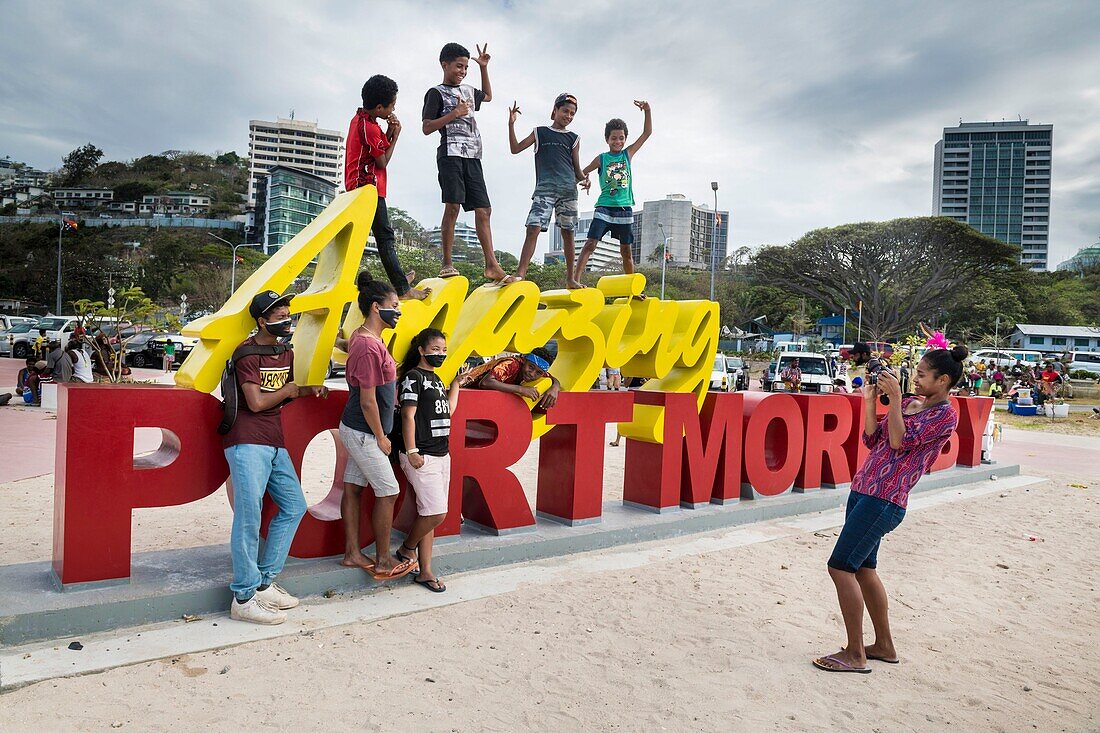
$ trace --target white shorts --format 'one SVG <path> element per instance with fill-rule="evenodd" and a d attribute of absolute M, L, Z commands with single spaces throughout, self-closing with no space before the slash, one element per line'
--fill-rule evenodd
<path fill-rule="evenodd" d="M 374 435 L 354 429 L 340 422 L 339 429 L 340 438 L 349 456 L 343 478 L 344 482 L 365 487 L 369 485 L 376 497 L 394 496 L 399 493 L 399 485 L 388 456 L 382 452 Z"/>
<path fill-rule="evenodd" d="M 438 456 L 422 455 L 425 464 L 418 470 L 412 466 L 406 454 L 402 453 L 400 457 L 400 464 L 415 493 L 418 516 L 446 515 L 448 509 L 450 474 L 450 455 Z"/>

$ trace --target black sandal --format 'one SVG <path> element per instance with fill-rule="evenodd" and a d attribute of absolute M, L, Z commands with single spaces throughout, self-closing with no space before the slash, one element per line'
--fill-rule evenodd
<path fill-rule="evenodd" d="M 446 591 L 446 586 L 440 582 L 439 578 L 434 578 L 430 580 L 422 580 L 418 577 L 413 578 L 414 583 L 422 586 L 435 593 L 441 593 Z"/>
<path fill-rule="evenodd" d="M 395 557 L 399 563 L 411 563 L 413 568 L 410 575 L 416 576 L 419 575 L 419 569 L 418 556 L 415 548 L 407 548 L 403 542 L 397 550 L 395 550 Z M 401 554 L 401 549 L 412 553 L 412 557 L 407 557 Z"/>

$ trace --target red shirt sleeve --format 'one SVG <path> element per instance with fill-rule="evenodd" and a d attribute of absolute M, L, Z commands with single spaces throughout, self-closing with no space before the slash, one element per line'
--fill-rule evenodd
<path fill-rule="evenodd" d="M 503 383 L 514 384 L 520 384 L 522 361 L 518 358 L 513 357 L 503 360 L 491 370 L 490 375 L 495 379 Z"/>
<path fill-rule="evenodd" d="M 389 141 L 383 132 L 380 124 L 364 124 L 367 147 L 366 153 L 374 159 L 389 149 Z"/>
<path fill-rule="evenodd" d="M 242 385 L 249 383 L 261 384 L 260 371 L 260 361 L 261 357 L 258 355 L 251 355 L 242 358 L 235 362 L 234 366 L 238 383 Z"/>
<path fill-rule="evenodd" d="M 351 191 L 357 188 L 359 184 L 360 162 L 360 157 L 362 153 L 362 148 L 359 127 L 361 123 L 361 116 L 357 114 L 352 118 L 346 140 L 344 175 L 345 191 Z"/>

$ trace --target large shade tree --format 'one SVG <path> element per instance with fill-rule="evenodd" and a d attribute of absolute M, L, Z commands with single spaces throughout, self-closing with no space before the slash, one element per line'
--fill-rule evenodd
<path fill-rule="evenodd" d="M 1013 272 L 1018 268 L 1019 248 L 984 235 L 969 226 L 944 217 L 927 217 L 852 224 L 811 231 L 790 245 L 765 247 L 752 258 L 751 268 L 758 281 L 816 300 L 834 312 L 856 311 L 861 300 L 864 335 L 876 340 L 888 339 L 911 329 L 918 321 L 935 319 L 955 296 L 978 277 Z"/>

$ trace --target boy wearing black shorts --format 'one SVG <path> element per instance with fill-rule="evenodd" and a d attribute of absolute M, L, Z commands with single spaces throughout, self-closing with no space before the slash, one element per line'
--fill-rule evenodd
<path fill-rule="evenodd" d="M 482 170 L 482 140 L 475 121 L 475 113 L 483 102 L 491 101 L 492 95 L 487 68 L 490 57 L 486 47 L 478 47 L 478 55 L 475 60 L 481 70 L 481 90 L 462 83 L 467 73 L 470 57 L 469 50 L 457 43 L 448 43 L 442 49 L 439 59 L 443 72 L 443 82 L 426 92 L 422 116 L 424 135 L 439 131 L 441 138 L 437 156 L 438 178 L 445 207 L 441 228 L 443 259 L 440 277 L 452 277 L 459 274 L 453 265 L 452 255 L 455 228 L 460 208 L 475 215 L 475 226 L 485 261 L 485 277 L 502 285 L 517 279 L 508 277 L 497 261 L 494 253 L 490 225 L 491 208 Z"/>

